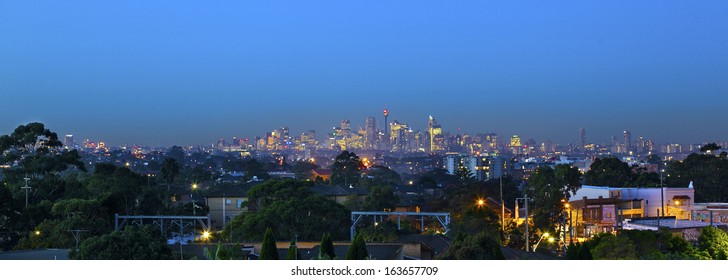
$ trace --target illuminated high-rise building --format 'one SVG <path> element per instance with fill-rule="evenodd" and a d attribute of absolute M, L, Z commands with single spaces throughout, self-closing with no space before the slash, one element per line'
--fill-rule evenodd
<path fill-rule="evenodd" d="M 521 148 L 521 141 L 519 136 L 517 135 L 513 135 L 510 140 L 510 146 L 512 153 L 517 155 L 520 154 Z"/>
<path fill-rule="evenodd" d="M 632 151 L 631 140 L 631 133 L 628 131 L 626 130 L 623 132 L 624 136 L 624 146 L 626 150 L 625 152 L 627 152 Z"/>
<path fill-rule="evenodd" d="M 409 140 L 408 137 L 408 133 L 411 132 L 407 124 L 400 123 L 396 120 L 390 125 L 390 138 L 389 142 L 392 145 L 391 150 L 394 151 L 406 151 Z"/>
<path fill-rule="evenodd" d="M 442 128 L 437 122 L 434 117 L 433 118 L 430 114 L 428 124 L 428 128 L 430 139 L 430 152 L 435 152 L 444 150 L 445 144 L 445 139 L 442 133 Z"/>
<path fill-rule="evenodd" d="M 67 134 L 66 136 L 65 134 L 65 139 L 64 144 L 66 149 L 73 149 L 75 145 L 73 135 L 69 134 Z"/>
<path fill-rule="evenodd" d="M 377 137 L 376 133 L 376 120 L 375 118 L 370 116 L 366 119 L 365 128 L 366 137 L 365 140 L 365 145 L 367 149 L 375 149 L 376 147 L 376 141 Z"/>
<path fill-rule="evenodd" d="M 384 131 L 385 149 L 388 149 L 389 147 L 389 126 L 388 119 L 389 113 L 388 109 L 385 108 L 383 111 L 384 121 Z"/>

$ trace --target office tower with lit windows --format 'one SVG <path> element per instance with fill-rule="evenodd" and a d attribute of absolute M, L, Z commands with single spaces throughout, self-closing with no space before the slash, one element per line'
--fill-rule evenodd
<path fill-rule="evenodd" d="M 389 111 L 388 109 L 384 109 L 383 113 L 384 119 L 384 132 L 383 130 L 384 136 L 383 138 L 384 142 L 384 147 L 385 149 L 389 149 L 389 125 L 388 121 Z"/>
<path fill-rule="evenodd" d="M 66 149 L 74 149 L 75 143 L 74 144 L 74 139 L 73 135 L 69 134 L 68 133 L 65 137 L 64 145 Z"/>
<path fill-rule="evenodd" d="M 376 125 L 376 120 L 375 118 L 370 116 L 366 119 L 365 126 L 366 137 L 365 140 L 365 145 L 367 149 L 375 149 L 376 147 L 377 134 Z"/>
<path fill-rule="evenodd" d="M 517 155 L 521 153 L 521 141 L 519 136 L 517 135 L 513 135 L 510 140 L 510 147 L 513 154 Z"/>
<path fill-rule="evenodd" d="M 436 152 L 443 151 L 445 146 L 445 138 L 442 131 L 442 127 L 438 124 L 435 118 L 430 115 L 428 123 L 428 128 L 430 139 L 430 152 L 434 153 Z"/>
<path fill-rule="evenodd" d="M 632 151 L 631 140 L 631 135 L 630 131 L 625 130 L 624 133 L 624 142 L 625 152 L 627 152 Z"/>

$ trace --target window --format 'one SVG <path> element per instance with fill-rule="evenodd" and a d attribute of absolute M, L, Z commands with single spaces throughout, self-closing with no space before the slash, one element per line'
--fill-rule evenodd
<path fill-rule="evenodd" d="M 244 201 L 243 199 L 237 199 L 236 202 L 236 208 L 240 209 L 241 207 L 242 209 L 242 203 L 243 205 Z"/>
<path fill-rule="evenodd" d="M 231 205 L 232 204 L 232 200 L 230 199 L 225 199 L 225 205 Z"/>

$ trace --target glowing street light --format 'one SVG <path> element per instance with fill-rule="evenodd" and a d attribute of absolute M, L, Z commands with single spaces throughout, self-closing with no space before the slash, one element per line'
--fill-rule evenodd
<path fill-rule="evenodd" d="M 36 236 L 39 236 L 41 233 L 41 231 L 37 230 L 34 232 Z"/>
<path fill-rule="evenodd" d="M 195 190 L 198 188 L 198 184 L 197 183 L 193 183 L 192 185 L 192 189 Z"/>
<path fill-rule="evenodd" d="M 208 231 L 204 231 L 202 235 L 204 240 L 207 240 L 205 241 L 209 240 L 209 239 L 211 235 L 212 234 Z"/>
<path fill-rule="evenodd" d="M 478 207 L 482 207 L 486 204 L 485 203 L 484 199 L 478 199 L 477 201 L 477 205 Z"/>
<path fill-rule="evenodd" d="M 539 240 L 535 245 L 533 248 L 533 252 L 536 252 L 536 250 L 542 240 L 546 237 L 548 238 L 549 242 L 553 242 L 554 238 L 553 237 L 549 237 L 549 232 L 548 234 L 547 232 L 542 234 Z M 529 241 L 527 240 L 526 240 L 527 242 Z"/>

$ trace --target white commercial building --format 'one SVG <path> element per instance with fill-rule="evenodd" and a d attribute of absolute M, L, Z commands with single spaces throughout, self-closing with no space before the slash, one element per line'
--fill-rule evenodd
<path fill-rule="evenodd" d="M 591 186 L 585 185 L 571 196 L 571 201 L 581 200 L 585 198 L 589 199 L 604 198 L 616 198 L 620 200 L 644 200 L 644 217 L 674 216 L 678 219 L 689 220 L 694 209 L 694 189 L 691 187 L 634 188 L 620 188 L 600 186 Z"/>

